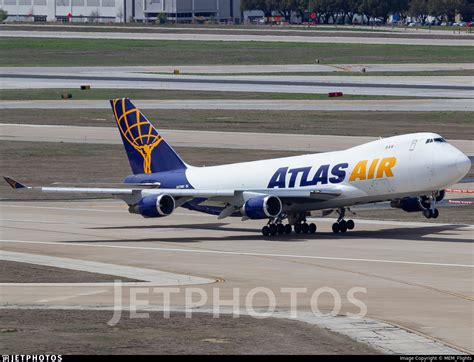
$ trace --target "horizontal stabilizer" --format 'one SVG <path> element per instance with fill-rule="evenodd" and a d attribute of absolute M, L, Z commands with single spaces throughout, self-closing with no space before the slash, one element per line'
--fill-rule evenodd
<path fill-rule="evenodd" d="M 28 188 L 27 186 L 9 177 L 5 176 L 4 177 L 3 177 L 5 180 L 13 189 L 17 189 Z"/>

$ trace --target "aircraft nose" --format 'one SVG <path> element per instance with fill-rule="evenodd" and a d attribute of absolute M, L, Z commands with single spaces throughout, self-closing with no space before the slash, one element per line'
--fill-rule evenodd
<path fill-rule="evenodd" d="M 461 154 L 457 157 L 456 162 L 456 167 L 459 172 L 464 176 L 468 173 L 471 168 L 471 161 L 465 154 Z"/>

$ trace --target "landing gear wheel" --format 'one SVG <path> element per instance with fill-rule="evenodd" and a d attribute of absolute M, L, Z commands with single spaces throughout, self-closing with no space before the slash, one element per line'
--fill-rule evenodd
<path fill-rule="evenodd" d="M 334 223 L 332 226 L 332 231 L 337 234 L 340 230 L 339 224 L 338 223 Z"/>
<path fill-rule="evenodd" d="M 292 226 L 290 224 L 286 224 L 284 227 L 284 231 L 286 234 L 290 234 L 292 230 Z"/>
<path fill-rule="evenodd" d="M 264 226 L 261 231 L 263 236 L 265 236 L 265 237 L 269 235 L 270 233 L 269 227 L 268 226 Z"/>
<path fill-rule="evenodd" d="M 348 227 L 347 226 L 347 222 L 345 220 L 341 220 L 339 223 L 339 226 L 340 232 L 344 233 L 347 232 Z"/>
<path fill-rule="evenodd" d="M 348 220 L 347 223 L 347 229 L 349 230 L 353 230 L 355 226 L 355 224 L 353 220 Z"/>
<path fill-rule="evenodd" d="M 314 223 L 310 223 L 312 224 L 309 224 L 309 232 L 310 234 L 314 234 L 316 232 L 317 228 L 317 227 Z"/>
<path fill-rule="evenodd" d="M 307 234 L 309 230 L 309 225 L 307 223 L 303 223 L 301 226 L 302 233 Z"/>
<path fill-rule="evenodd" d="M 273 236 L 277 234 L 277 226 L 275 224 L 271 224 L 269 227 L 270 234 Z"/>
<path fill-rule="evenodd" d="M 295 224 L 294 227 L 295 234 L 296 233 L 298 234 L 301 233 L 302 229 L 301 224 Z"/>
<path fill-rule="evenodd" d="M 432 214 L 430 209 L 424 209 L 423 211 L 423 215 L 428 219 L 432 217 Z"/>
<path fill-rule="evenodd" d="M 285 232 L 285 226 L 282 224 L 278 224 L 277 226 L 277 230 L 278 234 L 284 234 Z"/>
<path fill-rule="evenodd" d="M 438 209 L 434 209 L 432 213 L 431 217 L 436 219 L 437 217 L 438 219 L 439 213 Z"/>

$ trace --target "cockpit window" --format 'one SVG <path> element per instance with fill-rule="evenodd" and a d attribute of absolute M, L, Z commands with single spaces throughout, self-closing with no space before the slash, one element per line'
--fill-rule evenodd
<path fill-rule="evenodd" d="M 429 139 L 427 139 L 425 143 L 427 144 L 430 143 L 437 142 L 441 143 L 445 143 L 447 142 L 444 138 L 440 137 L 439 138 Z"/>

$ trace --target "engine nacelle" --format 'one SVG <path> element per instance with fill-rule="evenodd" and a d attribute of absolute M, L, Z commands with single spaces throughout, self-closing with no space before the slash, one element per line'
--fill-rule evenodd
<path fill-rule="evenodd" d="M 277 196 L 259 196 L 251 198 L 245 202 L 241 209 L 241 213 L 246 216 L 250 219 L 265 219 L 278 216 L 282 210 L 282 205 L 281 201 Z"/>
<path fill-rule="evenodd" d="M 147 196 L 141 199 L 136 205 L 130 206 L 129 211 L 131 213 L 139 214 L 145 217 L 162 217 L 170 215 L 174 211 L 175 207 L 175 201 L 173 197 L 167 194 L 157 195 Z"/>
<path fill-rule="evenodd" d="M 425 210 L 430 208 L 430 202 L 428 196 L 422 196 L 420 197 L 407 197 L 402 199 L 396 200 L 391 202 L 391 207 L 399 208 L 407 212 L 417 212 Z M 445 192 L 446 191 L 442 190 L 437 192 L 435 199 L 437 203 L 438 202 L 443 200 L 445 196 Z"/>
<path fill-rule="evenodd" d="M 422 200 L 418 197 L 407 197 L 402 199 L 393 201 L 391 203 L 391 207 L 398 208 L 399 208 L 407 212 L 417 212 L 422 211 L 427 207 L 424 207 Z"/>

